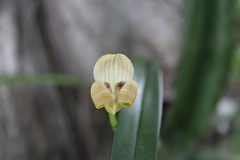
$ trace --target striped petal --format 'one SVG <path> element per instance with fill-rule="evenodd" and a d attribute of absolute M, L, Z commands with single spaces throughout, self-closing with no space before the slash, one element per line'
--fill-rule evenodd
<path fill-rule="evenodd" d="M 114 104 L 114 99 L 112 95 L 104 84 L 105 83 L 101 81 L 97 81 L 95 82 L 94 82 L 91 88 L 91 97 L 93 101 L 96 108 L 98 109 L 102 108 L 106 105 L 110 105 L 113 106 Z"/>
<path fill-rule="evenodd" d="M 116 99 L 116 103 L 121 103 L 122 105 L 123 106 L 128 108 L 132 107 L 132 106 L 134 103 L 135 99 L 137 95 L 138 87 L 137 83 L 133 80 L 130 80 L 126 82 L 120 90 L 117 95 Z"/>

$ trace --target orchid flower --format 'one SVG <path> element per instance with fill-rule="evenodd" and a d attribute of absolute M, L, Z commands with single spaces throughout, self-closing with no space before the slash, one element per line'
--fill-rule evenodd
<path fill-rule="evenodd" d="M 129 108 L 133 106 L 135 99 L 137 95 L 138 87 L 137 83 L 132 79 L 134 75 L 134 69 L 132 64 L 128 57 L 122 54 L 108 54 L 99 58 L 94 67 L 93 73 L 95 81 L 91 88 L 91 97 L 93 101 L 96 108 L 100 109 L 104 107 L 109 114 L 114 115 L 123 107 Z"/>

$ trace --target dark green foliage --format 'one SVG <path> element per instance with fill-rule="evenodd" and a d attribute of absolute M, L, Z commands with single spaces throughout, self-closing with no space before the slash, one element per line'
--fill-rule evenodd
<path fill-rule="evenodd" d="M 236 4 L 236 0 L 221 0 L 223 1 L 215 0 L 186 0 L 185 2 L 186 6 L 185 11 L 186 22 L 184 28 L 182 53 L 182 57 L 179 69 L 178 77 L 176 83 L 176 98 L 170 110 L 163 134 L 164 147 L 172 156 L 174 153 L 187 156 L 184 152 L 189 152 L 197 141 L 207 133 L 208 129 L 211 125 L 211 118 L 216 102 L 221 96 L 226 86 L 226 82 L 231 62 L 232 54 L 234 53 L 235 41 L 235 37 L 234 33 L 236 32 L 234 8 Z"/>

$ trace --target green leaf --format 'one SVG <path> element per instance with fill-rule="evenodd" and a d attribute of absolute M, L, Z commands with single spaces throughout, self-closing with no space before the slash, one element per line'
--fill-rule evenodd
<path fill-rule="evenodd" d="M 23 74 L 19 75 L 11 75 L 13 76 L 5 75 L 1 75 L 0 78 L 0 85 L 7 85 L 22 84 L 20 85 L 27 84 L 36 84 L 53 85 L 58 85 L 75 87 L 88 88 L 89 88 L 89 84 L 85 83 L 83 80 L 76 76 L 64 74 L 38 74 L 26 75 Z"/>
<path fill-rule="evenodd" d="M 172 106 L 169 110 L 162 136 L 163 142 L 163 148 L 167 148 L 169 157 L 165 159 L 187 159 L 188 155 L 193 155 L 196 150 L 195 146 L 207 133 L 211 124 L 211 119 L 217 100 L 221 97 L 226 86 L 226 82 L 236 41 L 236 29 L 234 16 L 236 1 L 202 0 L 185 0 L 185 5 L 188 6 L 187 12 L 185 16 L 186 22 L 184 27 L 185 31 L 183 37 L 182 57 L 176 82 L 176 96 Z"/>
<path fill-rule="evenodd" d="M 142 160 L 150 159 L 153 160 L 157 158 L 157 149 L 160 129 L 162 112 L 163 94 L 163 83 L 162 76 L 158 68 L 158 64 L 155 62 L 149 62 L 143 59 L 138 59 L 134 65 L 135 69 L 135 75 L 134 79 L 137 81 L 139 89 L 138 90 L 138 95 L 134 105 L 132 108 L 123 108 L 120 112 L 118 119 L 118 125 L 117 130 L 115 134 L 112 153 L 112 160 L 131 160 L 135 159 Z"/>

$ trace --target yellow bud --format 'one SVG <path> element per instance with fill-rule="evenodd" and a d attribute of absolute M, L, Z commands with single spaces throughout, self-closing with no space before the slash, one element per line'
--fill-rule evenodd
<path fill-rule="evenodd" d="M 97 62 L 94 67 L 93 73 L 96 82 L 94 82 L 91 88 L 91 96 L 95 106 L 98 109 L 105 107 L 106 111 L 113 115 L 114 115 L 123 107 L 131 108 L 134 103 L 135 99 L 137 95 L 138 87 L 137 83 L 132 79 L 134 74 L 134 70 L 133 66 L 131 62 L 125 55 L 121 54 L 109 54 L 101 57 Z"/>

